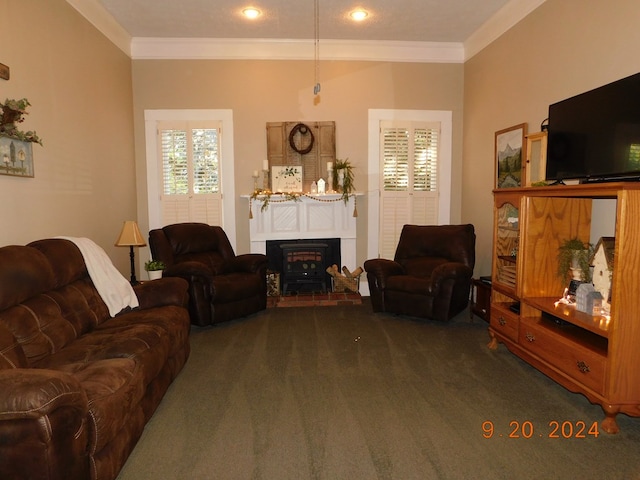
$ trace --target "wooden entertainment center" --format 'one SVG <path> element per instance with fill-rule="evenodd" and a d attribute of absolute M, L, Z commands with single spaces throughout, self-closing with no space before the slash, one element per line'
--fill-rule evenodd
<path fill-rule="evenodd" d="M 496 349 L 501 342 L 513 353 L 569 390 L 585 395 L 592 403 L 602 405 L 605 415 L 600 428 L 609 433 L 618 433 L 617 413 L 640 417 L 640 182 L 609 183 L 496 189 L 494 193 L 494 236 L 489 348 Z M 557 249 L 563 241 L 575 237 L 594 244 L 599 238 L 592 238 L 592 212 L 596 201 L 606 200 L 615 202 L 615 231 L 607 234 L 615 237 L 614 265 L 611 287 L 611 316 L 593 316 L 577 311 L 573 305 L 555 304 L 562 296 L 566 284 L 557 274 Z"/>

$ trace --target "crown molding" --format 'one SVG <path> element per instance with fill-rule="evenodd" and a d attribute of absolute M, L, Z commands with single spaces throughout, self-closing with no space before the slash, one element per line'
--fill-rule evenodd
<path fill-rule="evenodd" d="M 495 14 L 468 38 L 464 43 L 465 61 L 470 59 L 518 23 L 547 0 L 512 0 L 506 4 Z"/>
<path fill-rule="evenodd" d="M 133 38 L 131 44 L 131 55 L 133 60 L 144 59 L 217 59 L 306 60 L 314 60 L 314 41 L 306 39 L 302 40 L 282 39 L 257 39 L 151 38 Z M 463 63 L 464 59 L 463 43 L 379 41 L 332 40 L 320 39 L 319 47 L 321 60 L 370 61 L 447 63 Z"/>
<path fill-rule="evenodd" d="M 288 60 L 313 59 L 313 40 L 247 39 L 229 39 L 153 38 L 131 37 L 97 0 L 65 0 L 77 11 L 126 54 L 133 59 L 275 59 Z M 494 41 L 547 0 L 511 0 L 463 43 L 335 40 L 320 40 L 320 56 L 324 60 L 410 62 L 427 63 L 464 63 Z"/>
<path fill-rule="evenodd" d="M 132 38 L 129 34 L 113 17 L 97 0 L 65 0 L 76 10 L 114 44 L 131 58 L 131 42 Z"/>

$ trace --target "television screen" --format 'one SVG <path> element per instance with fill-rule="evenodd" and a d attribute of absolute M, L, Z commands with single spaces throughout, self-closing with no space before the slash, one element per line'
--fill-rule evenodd
<path fill-rule="evenodd" d="M 551 180 L 579 179 L 586 182 L 593 181 L 640 180 L 640 73 L 553 104 L 549 106 L 549 116 L 546 179 Z"/>

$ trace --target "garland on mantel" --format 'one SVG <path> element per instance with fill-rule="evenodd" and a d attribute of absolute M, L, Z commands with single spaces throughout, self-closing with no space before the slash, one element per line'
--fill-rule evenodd
<path fill-rule="evenodd" d="M 270 203 L 283 203 L 289 201 L 297 202 L 301 201 L 300 197 L 305 197 L 319 202 L 330 203 L 341 201 L 347 202 L 349 195 L 346 195 L 346 200 L 344 194 L 337 198 L 331 199 L 323 198 L 319 198 L 319 196 L 305 193 L 291 192 L 282 192 L 274 193 L 269 190 L 256 189 L 249 199 L 249 218 L 253 219 L 252 204 L 254 200 L 262 200 L 261 212 L 266 211 Z M 353 217 L 358 217 L 357 206 L 357 198 L 355 195 L 351 195 L 354 200 L 354 204 Z M 284 198 L 276 200 L 272 199 L 272 195 L 283 196 Z"/>

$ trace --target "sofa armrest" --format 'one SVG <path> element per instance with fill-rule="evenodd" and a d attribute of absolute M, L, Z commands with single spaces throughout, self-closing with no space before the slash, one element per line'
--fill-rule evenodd
<path fill-rule="evenodd" d="M 78 381 L 65 373 L 51 370 L 22 368 L 0 370 L 0 459 L 0 478 L 45 478 L 55 480 L 69 478 L 90 478 L 88 451 L 89 438 L 88 401 L 85 393 Z"/>
<path fill-rule="evenodd" d="M 262 254 L 242 254 L 235 257 L 227 263 L 226 268 L 228 271 L 250 273 L 257 273 L 262 269 L 266 268 L 268 261 L 266 256 Z"/>
<path fill-rule="evenodd" d="M 163 277 L 163 278 L 138 284 L 134 286 L 134 290 L 138 298 L 140 308 L 144 309 L 148 308 L 171 305 L 186 307 L 188 303 L 188 283 L 185 279 L 178 277 Z"/>
<path fill-rule="evenodd" d="M 431 287 L 433 291 L 438 291 L 444 281 L 451 279 L 458 281 L 470 281 L 473 271 L 470 267 L 462 263 L 454 262 L 447 262 L 436 267 L 432 273 L 431 278 Z"/>
<path fill-rule="evenodd" d="M 65 407 L 75 409 L 82 418 L 88 413 L 88 401 L 85 393 L 78 381 L 64 373 L 51 370 L 26 368 L 28 369 L 10 369 L 0 370 L 0 421 L 19 419 L 32 419 L 44 417 L 59 408 Z"/>

